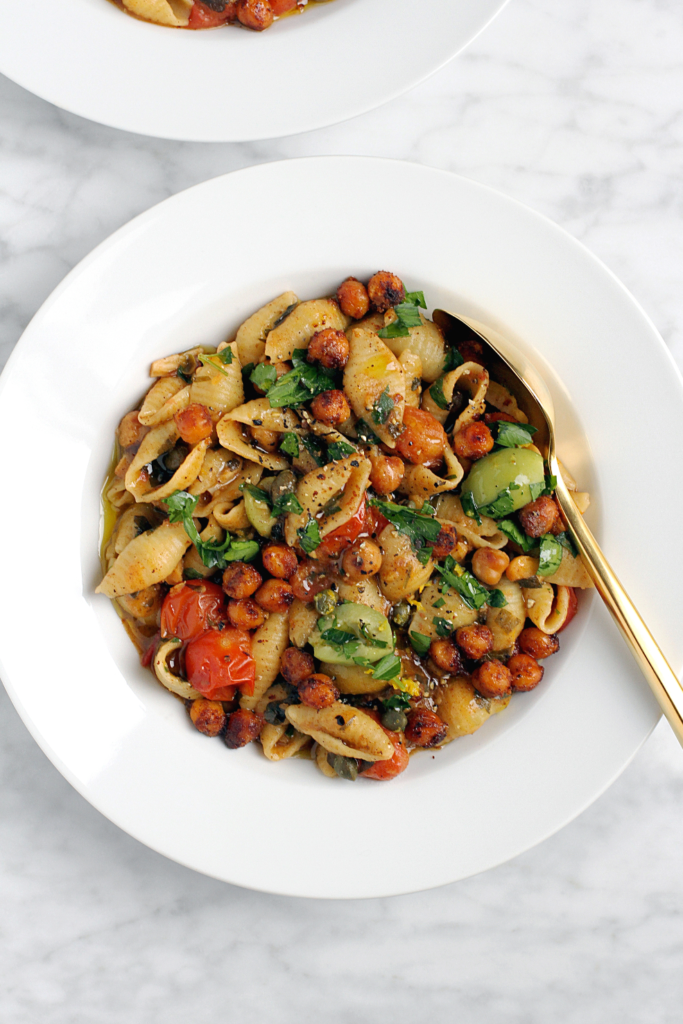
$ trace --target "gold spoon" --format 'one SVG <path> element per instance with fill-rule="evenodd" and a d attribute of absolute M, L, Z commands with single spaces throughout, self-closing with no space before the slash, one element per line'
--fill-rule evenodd
<path fill-rule="evenodd" d="M 533 426 L 538 427 L 533 442 L 544 454 L 551 474 L 557 478 L 555 496 L 564 519 L 598 592 L 612 615 L 679 742 L 683 745 L 683 688 L 632 602 L 613 571 L 578 509 L 562 477 L 555 450 L 554 411 L 552 399 L 545 383 L 525 357 L 494 330 L 465 317 L 458 317 L 443 310 L 434 310 L 433 319 L 442 329 L 448 341 L 453 344 L 475 335 L 488 347 L 487 365 L 492 371 L 492 377 L 510 390 Z"/>

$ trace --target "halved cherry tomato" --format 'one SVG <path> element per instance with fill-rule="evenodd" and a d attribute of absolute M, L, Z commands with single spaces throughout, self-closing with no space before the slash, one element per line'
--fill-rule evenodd
<path fill-rule="evenodd" d="M 366 498 L 363 493 L 357 512 L 346 522 L 326 536 L 317 549 L 317 553 L 334 557 L 338 555 L 357 538 L 363 528 L 365 516 Z"/>
<path fill-rule="evenodd" d="M 377 537 L 389 523 L 385 516 L 381 513 L 377 507 L 370 505 L 366 507 L 362 533 L 372 537 Z"/>
<path fill-rule="evenodd" d="M 294 9 L 301 0 L 270 0 L 274 16 L 280 16 Z"/>
<path fill-rule="evenodd" d="M 570 587 L 567 587 L 568 592 L 568 610 L 566 620 L 557 632 L 561 632 L 566 628 L 575 616 L 578 606 L 578 599 L 574 588 Z"/>
<path fill-rule="evenodd" d="M 517 422 L 514 417 L 503 412 L 497 412 L 495 413 L 485 413 L 484 420 L 487 425 L 496 422 Z"/>
<path fill-rule="evenodd" d="M 160 642 L 161 636 L 158 631 L 150 641 L 149 645 L 141 656 L 140 660 L 142 667 L 149 667 L 155 655 Z"/>
<path fill-rule="evenodd" d="M 209 630 L 189 643 L 185 652 L 185 666 L 188 682 L 206 698 L 213 700 L 231 700 L 237 687 L 244 694 L 253 694 L 255 679 L 255 663 L 251 653 L 251 639 L 249 634 L 239 629 L 228 628 L 221 630 Z"/>
<path fill-rule="evenodd" d="M 226 622 L 225 595 L 220 586 L 210 581 L 198 580 L 190 580 L 172 588 L 163 603 L 161 613 L 161 633 L 163 637 L 176 637 L 182 640 L 192 640 L 208 629 L 215 628 Z"/>
<path fill-rule="evenodd" d="M 229 20 L 235 20 L 234 3 L 226 3 L 225 9 L 221 12 L 215 11 L 209 7 L 204 5 L 200 0 L 196 0 L 189 14 L 188 28 L 193 29 L 200 29 L 214 27 L 225 23 Z"/>
<path fill-rule="evenodd" d="M 409 755 L 401 734 L 390 730 L 381 725 L 380 715 L 373 711 L 366 711 L 380 726 L 394 745 L 394 755 L 388 760 L 375 762 L 361 773 L 363 777 L 381 781 L 391 780 L 407 768 L 409 761 Z"/>

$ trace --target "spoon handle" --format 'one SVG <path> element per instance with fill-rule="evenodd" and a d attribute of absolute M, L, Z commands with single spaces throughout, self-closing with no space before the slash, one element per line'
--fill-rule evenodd
<path fill-rule="evenodd" d="M 630 599 L 616 576 L 576 506 L 562 478 L 555 459 L 552 471 L 557 477 L 556 497 L 589 574 L 593 580 L 597 590 L 616 622 L 678 740 L 683 746 L 683 687 Z"/>

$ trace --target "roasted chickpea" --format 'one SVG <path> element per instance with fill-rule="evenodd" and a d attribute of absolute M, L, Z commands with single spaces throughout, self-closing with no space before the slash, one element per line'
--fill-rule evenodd
<path fill-rule="evenodd" d="M 226 718 L 221 702 L 211 701 L 202 698 L 194 700 L 190 706 L 190 718 L 196 729 L 207 736 L 216 737 L 222 730 L 226 722 Z"/>
<path fill-rule="evenodd" d="M 333 704 L 339 698 L 339 691 L 330 677 L 321 673 L 317 673 L 310 676 L 298 684 L 297 689 L 302 703 L 315 709 L 320 710 Z"/>
<path fill-rule="evenodd" d="M 406 406 L 404 410 L 404 429 L 396 441 L 396 451 L 407 461 L 414 464 L 424 464 L 432 460 L 441 458 L 447 441 L 445 432 L 442 426 L 435 417 L 425 410 Z"/>
<path fill-rule="evenodd" d="M 148 619 L 156 615 L 161 606 L 162 596 L 159 585 L 152 585 L 136 592 L 120 596 L 117 600 L 120 607 L 133 618 L 140 619 Z"/>
<path fill-rule="evenodd" d="M 254 596 L 255 601 L 260 607 L 269 612 L 286 612 L 294 600 L 294 595 L 292 587 L 289 583 L 279 579 L 268 579 L 259 589 Z"/>
<path fill-rule="evenodd" d="M 476 420 L 465 425 L 454 435 L 453 442 L 454 451 L 458 457 L 474 460 L 482 457 L 492 450 L 494 443 L 493 436 L 488 426 L 480 420 Z"/>
<path fill-rule="evenodd" d="M 379 546 L 371 540 L 365 538 L 355 542 L 344 554 L 342 560 L 342 570 L 347 577 L 355 582 L 376 574 L 382 566 L 382 554 Z"/>
<path fill-rule="evenodd" d="M 308 362 L 317 361 L 324 367 L 331 370 L 341 370 L 348 361 L 350 349 L 349 342 L 344 331 L 328 328 L 314 334 L 309 343 L 307 356 Z"/>
<path fill-rule="evenodd" d="M 354 277 L 348 277 L 341 284 L 337 290 L 337 299 L 344 314 L 358 320 L 362 318 L 367 314 L 369 307 L 369 298 L 367 290 L 363 284 Z"/>
<path fill-rule="evenodd" d="M 478 660 L 482 658 L 493 650 L 494 636 L 490 628 L 482 624 L 474 624 L 460 628 L 456 632 L 456 641 L 467 657 L 473 660 Z"/>
<path fill-rule="evenodd" d="M 250 598 L 248 598 L 228 601 L 227 612 L 231 624 L 237 628 L 245 630 L 252 630 L 257 628 L 265 622 L 265 616 L 261 608 Z"/>
<path fill-rule="evenodd" d="M 550 635 L 546 634 L 541 630 L 535 627 L 526 627 L 521 633 L 518 640 L 521 651 L 538 660 L 548 657 L 554 654 L 559 650 L 560 644 L 559 637 L 555 634 Z"/>
<path fill-rule="evenodd" d="M 252 425 L 248 428 L 251 436 L 258 446 L 269 453 L 276 453 L 281 439 L 281 434 L 276 431 L 273 431 L 266 428 Z"/>
<path fill-rule="evenodd" d="M 515 582 L 522 579 L 527 579 L 536 575 L 539 567 L 539 560 L 531 556 L 523 555 L 512 559 L 505 571 L 506 577 L 511 581 Z"/>
<path fill-rule="evenodd" d="M 213 421 L 209 409 L 205 406 L 194 402 L 174 415 L 174 420 L 182 439 L 187 443 L 193 445 L 210 436 L 213 429 Z"/>
<path fill-rule="evenodd" d="M 462 662 L 460 653 L 456 644 L 452 639 L 436 639 L 431 642 L 429 653 L 430 657 L 437 667 L 449 673 L 456 674 L 462 670 Z"/>
<path fill-rule="evenodd" d="M 520 653 L 512 656 L 507 663 L 508 670 L 511 672 L 513 689 L 522 692 L 527 692 L 535 688 L 542 679 L 544 672 L 544 667 L 538 664 L 536 660 L 528 654 Z"/>
<path fill-rule="evenodd" d="M 227 596 L 234 599 L 240 599 L 252 596 L 263 582 L 262 577 L 254 567 L 246 563 L 238 561 L 228 565 L 223 574 L 222 581 L 223 589 Z"/>
<path fill-rule="evenodd" d="M 248 28 L 257 31 L 261 31 L 271 26 L 274 18 L 273 10 L 268 0 L 238 0 L 237 5 L 237 16 L 239 21 Z"/>
<path fill-rule="evenodd" d="M 393 493 L 399 485 L 405 472 L 405 464 L 401 458 L 385 456 L 377 447 L 373 445 L 368 454 L 372 467 L 370 475 L 370 483 L 377 494 L 384 495 Z"/>
<path fill-rule="evenodd" d="M 484 349 L 483 343 L 478 339 L 473 337 L 460 342 L 457 346 L 458 350 L 462 356 L 465 362 L 472 361 L 483 365 Z"/>
<path fill-rule="evenodd" d="M 139 409 L 126 414 L 122 419 L 118 428 L 118 436 L 119 444 L 123 449 L 135 444 L 139 444 L 149 429 L 139 422 L 138 415 Z"/>
<path fill-rule="evenodd" d="M 499 582 L 510 561 L 508 555 L 501 551 L 489 548 L 478 548 L 472 558 L 472 571 L 479 580 L 487 585 L 494 586 Z"/>
<path fill-rule="evenodd" d="M 447 726 L 438 716 L 435 712 L 423 707 L 418 707 L 409 713 L 405 736 L 406 740 L 410 743 L 420 747 L 428 748 L 436 746 L 445 739 L 447 732 Z"/>
<path fill-rule="evenodd" d="M 295 598 L 307 603 L 312 602 L 316 595 L 329 588 L 331 579 L 324 566 L 311 559 L 303 559 L 289 581 Z"/>
<path fill-rule="evenodd" d="M 294 573 L 298 566 L 298 560 L 293 550 L 282 543 L 272 543 L 265 546 L 262 550 L 262 559 L 264 567 L 272 576 L 281 579 L 289 579 Z"/>
<path fill-rule="evenodd" d="M 373 275 L 368 283 L 367 290 L 370 302 L 377 312 L 384 312 L 405 300 L 405 288 L 400 278 L 390 272 L 380 271 Z"/>
<path fill-rule="evenodd" d="M 244 746 L 258 737 L 263 725 L 263 717 L 255 712 L 245 709 L 238 709 L 229 716 L 224 736 L 224 742 L 230 749 L 236 749 Z"/>
<path fill-rule="evenodd" d="M 299 0 L 270 0 L 270 3 L 273 10 L 273 14 L 278 17 L 296 8 Z"/>
<path fill-rule="evenodd" d="M 311 403 L 311 412 L 316 419 L 328 425 L 339 425 L 350 417 L 350 407 L 342 390 L 328 390 L 316 396 Z"/>
<path fill-rule="evenodd" d="M 455 526 L 449 523 L 446 523 L 441 525 L 441 529 L 434 543 L 432 553 L 432 558 L 438 560 L 443 559 L 454 551 L 458 544 L 458 534 Z"/>
<path fill-rule="evenodd" d="M 526 534 L 532 537 L 540 537 L 549 532 L 559 518 L 559 508 L 550 496 L 542 496 L 520 509 L 519 520 Z"/>
<path fill-rule="evenodd" d="M 511 692 L 512 686 L 512 675 L 509 669 L 498 660 L 484 661 L 472 675 L 472 681 L 477 691 L 485 697 L 493 699 L 498 697 L 505 696 Z"/>
<path fill-rule="evenodd" d="M 283 677 L 286 681 L 292 685 L 297 686 L 315 672 L 315 664 L 312 655 L 293 646 L 286 649 L 281 658 L 281 663 L 280 670 Z"/>

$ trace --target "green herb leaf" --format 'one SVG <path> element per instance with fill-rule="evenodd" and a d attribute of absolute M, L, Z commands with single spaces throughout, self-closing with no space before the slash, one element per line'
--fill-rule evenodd
<path fill-rule="evenodd" d="M 522 447 L 531 443 L 531 437 L 538 429 L 530 424 L 504 421 L 498 421 L 497 444 L 503 447 Z"/>
<path fill-rule="evenodd" d="M 387 654 L 376 663 L 372 677 L 378 680 L 390 680 L 397 676 L 400 672 L 401 664 L 400 658 L 394 654 Z"/>
<path fill-rule="evenodd" d="M 562 545 L 556 536 L 549 534 L 541 536 L 538 575 L 541 576 L 548 576 L 553 574 L 559 568 L 562 558 Z"/>
<path fill-rule="evenodd" d="M 437 635 L 444 638 L 450 637 L 453 631 L 453 626 L 449 621 L 441 617 L 434 617 L 432 621 L 436 629 Z"/>
<path fill-rule="evenodd" d="M 579 554 L 578 550 L 571 536 L 567 532 L 563 532 L 555 536 L 560 544 L 568 550 L 576 558 Z"/>
<path fill-rule="evenodd" d="M 468 606 L 477 610 L 486 604 L 496 607 L 503 607 L 508 603 L 501 591 L 490 590 L 481 583 L 469 572 L 460 568 L 450 554 L 444 561 L 443 567 L 437 564 L 435 568 L 445 582 L 457 592 Z"/>
<path fill-rule="evenodd" d="M 301 504 L 295 494 L 291 493 L 287 493 L 279 496 L 272 505 L 272 511 L 274 516 L 276 516 L 290 513 L 301 514 L 303 511 Z"/>
<path fill-rule="evenodd" d="M 475 520 L 481 526 L 481 519 L 478 508 L 472 496 L 471 492 L 466 492 L 461 495 L 461 505 L 466 516 Z"/>
<path fill-rule="evenodd" d="M 251 362 L 242 367 L 242 375 L 245 376 L 250 377 L 251 372 L 254 370 L 255 366 L 254 362 Z"/>
<path fill-rule="evenodd" d="M 427 543 L 435 544 L 441 529 L 440 524 L 433 518 L 435 511 L 425 503 L 421 512 L 404 506 L 378 499 L 370 499 L 369 504 L 378 508 L 387 520 L 400 532 L 408 536 L 415 551 L 420 551 Z"/>
<path fill-rule="evenodd" d="M 216 362 L 216 358 L 221 362 L 232 362 L 232 351 L 228 348 L 219 353 L 209 355 L 199 354 L 197 358 L 201 363 L 219 371 L 223 375 L 227 377 L 231 376 Z M 227 351 L 230 353 L 230 360 L 223 360 L 223 353 Z"/>
<path fill-rule="evenodd" d="M 406 304 L 414 305 L 425 309 L 427 308 L 423 290 L 411 292 L 406 293 L 405 300 Z"/>
<path fill-rule="evenodd" d="M 226 563 L 234 561 L 248 561 L 259 555 L 260 547 L 256 541 L 246 540 L 242 540 L 234 538 L 230 538 L 229 548 L 221 555 Z M 209 543 L 203 543 L 202 546 L 210 555 L 213 550 Z M 209 564 L 200 549 L 200 554 L 205 564 Z M 215 567 L 222 568 L 223 566 L 217 562 Z M 230 536 L 227 534 L 226 542 Z"/>
<path fill-rule="evenodd" d="M 327 449 L 328 454 L 333 461 L 337 461 L 357 453 L 355 447 L 344 441 L 330 443 Z"/>
<path fill-rule="evenodd" d="M 294 458 L 298 458 L 300 453 L 298 436 L 292 432 L 286 432 L 279 446 L 280 450 Z"/>
<path fill-rule="evenodd" d="M 356 433 L 359 440 L 364 443 L 370 445 L 378 445 L 381 443 L 379 438 L 375 434 L 367 423 L 363 419 L 359 419 L 355 425 Z"/>
<path fill-rule="evenodd" d="M 183 574 L 186 579 L 196 579 L 200 580 L 204 579 L 203 575 L 196 570 L 189 568 L 183 569 Z"/>
<path fill-rule="evenodd" d="M 495 500 L 486 506 L 477 508 L 481 514 L 494 519 L 498 519 L 509 515 L 514 509 L 514 501 L 510 493 L 511 489 L 520 489 L 517 487 L 509 487 L 504 490 Z"/>
<path fill-rule="evenodd" d="M 262 391 L 268 392 L 275 383 L 277 379 L 277 372 L 275 366 L 267 363 L 259 363 L 250 375 L 251 382 Z"/>
<path fill-rule="evenodd" d="M 444 374 L 449 372 L 454 369 L 463 364 L 464 360 L 458 349 L 453 346 L 447 350 L 443 370 Z"/>
<path fill-rule="evenodd" d="M 380 338 L 395 338 L 409 335 L 409 328 L 420 326 L 422 322 L 419 311 L 419 307 L 426 308 L 426 303 L 422 291 L 407 294 L 404 302 L 398 304 L 393 308 L 398 320 L 389 324 L 377 332 Z"/>
<path fill-rule="evenodd" d="M 432 399 L 439 408 L 443 410 L 448 409 L 449 403 L 444 394 L 443 389 L 443 382 L 444 378 L 442 375 L 438 380 L 433 383 L 429 389 L 429 393 Z"/>
<path fill-rule="evenodd" d="M 545 493 L 545 486 L 544 482 L 537 481 L 539 482 L 531 482 L 529 486 L 531 496 L 531 500 L 534 501 L 539 497 Z"/>
<path fill-rule="evenodd" d="M 433 547 L 424 547 L 416 552 L 416 556 L 418 560 L 421 564 L 426 566 L 431 556 L 433 551 Z"/>
<path fill-rule="evenodd" d="M 193 516 L 197 504 L 198 498 L 183 491 L 176 491 L 166 499 L 162 499 L 168 510 L 170 523 L 182 522 L 186 533 L 196 548 L 204 564 L 209 568 L 224 569 L 229 561 L 253 559 L 260 551 L 258 542 L 234 539 L 228 532 L 223 542 L 201 540 Z"/>
<path fill-rule="evenodd" d="M 507 601 L 502 591 L 495 589 L 489 590 L 489 595 L 486 603 L 491 607 L 499 608 L 507 606 Z"/>
<path fill-rule="evenodd" d="M 389 394 L 389 386 L 387 386 L 376 401 L 373 407 L 372 417 L 375 423 L 380 424 L 385 424 L 394 407 L 394 401 Z"/>
<path fill-rule="evenodd" d="M 248 491 L 256 501 L 271 504 L 269 494 L 265 491 L 252 484 L 247 483 L 240 485 L 240 489 L 243 493 L 244 490 Z"/>
<path fill-rule="evenodd" d="M 223 349 L 219 352 L 217 352 L 217 356 L 223 364 L 228 365 L 232 364 L 233 360 L 233 353 L 231 347 L 228 345 Z"/>
<path fill-rule="evenodd" d="M 436 600 L 438 601 L 433 602 L 433 607 L 435 608 L 439 608 L 443 607 L 445 603 L 445 599 L 443 597 Z"/>
<path fill-rule="evenodd" d="M 351 642 L 357 642 L 358 638 L 353 633 L 337 628 L 329 628 L 320 633 L 322 639 L 327 642 L 337 644 L 345 644 Z"/>
<path fill-rule="evenodd" d="M 321 537 L 318 523 L 311 518 L 305 527 L 297 529 L 297 533 L 301 547 L 308 554 L 317 548 L 321 542 Z"/>
<path fill-rule="evenodd" d="M 313 458 L 318 466 L 322 466 L 328 463 L 328 452 L 323 442 L 316 436 L 312 434 L 304 434 L 301 438 L 304 447 Z"/>
<path fill-rule="evenodd" d="M 290 314 L 294 310 L 298 304 L 298 302 L 294 302 L 286 308 L 282 314 L 275 321 L 271 330 L 273 330 L 279 326 Z M 270 334 L 270 331 L 266 332 Z"/>
<path fill-rule="evenodd" d="M 431 638 L 416 631 L 408 633 L 412 647 L 419 656 L 423 656 L 427 654 L 431 645 Z"/>
<path fill-rule="evenodd" d="M 268 392 L 268 399 L 271 407 L 294 407 L 310 400 L 324 391 L 333 389 L 335 385 L 334 374 L 320 366 L 307 363 L 305 356 L 307 349 L 294 350 L 292 358 L 294 368 L 278 380 Z"/>
<path fill-rule="evenodd" d="M 399 710 L 403 711 L 410 710 L 410 697 L 404 693 L 396 693 L 385 699 L 381 703 L 385 709 Z"/>
<path fill-rule="evenodd" d="M 526 554 L 539 543 L 535 538 L 529 537 L 514 520 L 508 519 L 503 519 L 497 523 L 498 529 L 505 534 L 521 548 Z"/>
<path fill-rule="evenodd" d="M 176 371 L 176 376 L 180 379 L 186 384 L 192 384 L 192 375 L 187 373 L 179 367 Z"/>

